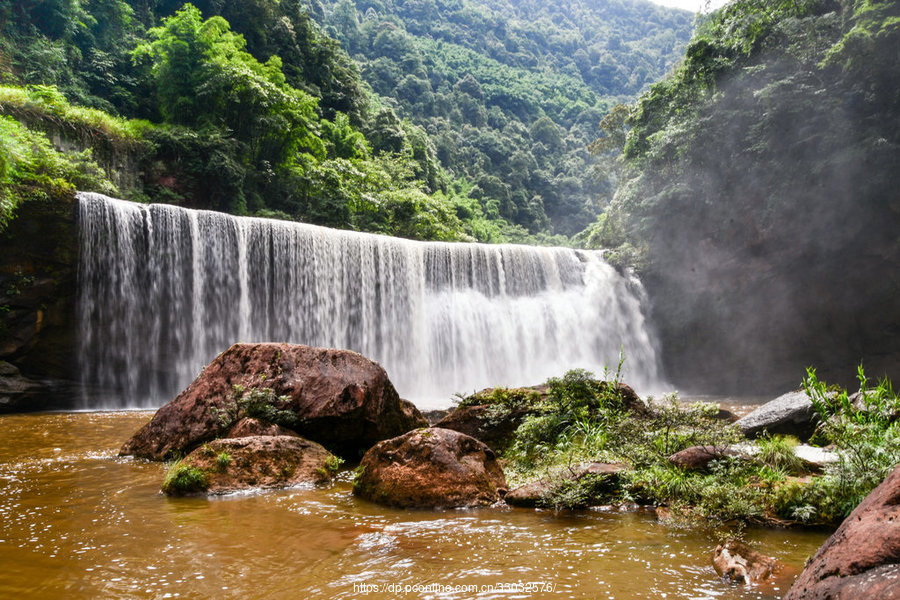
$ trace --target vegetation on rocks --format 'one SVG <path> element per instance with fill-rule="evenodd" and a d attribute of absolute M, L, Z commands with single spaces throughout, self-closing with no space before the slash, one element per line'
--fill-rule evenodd
<path fill-rule="evenodd" d="M 52 200 L 72 199 L 76 190 L 93 191 L 115 194 L 117 189 L 93 158 L 91 150 L 75 153 L 64 153 L 56 150 L 46 135 L 42 132 L 30 129 L 11 117 L 0 115 L 0 233 L 4 230 L 9 221 L 15 217 L 17 207 L 26 202 L 44 202 Z M 0 94 L 9 89 L 0 87 Z"/>
<path fill-rule="evenodd" d="M 162 491 L 168 495 L 181 496 L 204 493 L 207 489 L 209 485 L 209 475 L 203 470 L 199 468 L 185 464 L 180 460 L 172 463 L 168 469 L 162 487 Z"/>
<path fill-rule="evenodd" d="M 823 420 L 814 440 L 833 447 L 839 459 L 820 473 L 793 452 L 799 441 L 789 436 L 763 436 L 754 441 L 747 440 L 735 426 L 718 418 L 718 407 L 707 403 L 683 404 L 674 396 L 649 401 L 646 412 L 626 407 L 615 376 L 611 382 L 598 381 L 588 372 L 576 370 L 548 381 L 546 396 L 527 396 L 495 390 L 476 399 L 468 398 L 462 404 L 495 400 L 497 413 L 527 404 L 529 412 L 515 433 L 514 441 L 501 457 L 512 488 L 542 479 L 546 493 L 537 504 L 554 508 L 577 508 L 599 504 L 637 503 L 668 507 L 666 513 L 676 520 L 710 525 L 751 523 L 780 524 L 837 524 L 870 492 L 899 461 L 896 418 L 900 411 L 899 401 L 886 381 L 871 389 L 860 369 L 860 392 L 852 396 L 819 383 L 811 369 L 805 386 Z M 700 468 L 688 468 L 671 456 L 687 448 L 701 448 L 710 455 Z M 588 463 L 612 463 L 625 465 L 620 471 L 572 476 Z"/>
<path fill-rule="evenodd" d="M 234 385 L 231 397 L 221 409 L 215 406 L 210 406 L 209 410 L 218 421 L 221 432 L 226 431 L 243 418 L 257 419 L 264 424 L 274 424 L 290 429 L 300 424 L 300 418 L 295 412 L 278 408 L 289 403 L 291 398 L 283 395 L 279 397 L 273 389 L 264 387 L 254 387 L 246 388 L 240 385 Z"/>
<path fill-rule="evenodd" d="M 203 445 L 169 467 L 162 489 L 165 494 L 172 496 L 231 493 L 242 490 L 282 488 L 294 485 L 328 483 L 342 462 L 317 443 L 292 435 L 260 435 L 217 439 Z"/>

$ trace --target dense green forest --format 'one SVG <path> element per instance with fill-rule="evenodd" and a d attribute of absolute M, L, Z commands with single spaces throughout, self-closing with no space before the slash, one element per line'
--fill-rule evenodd
<path fill-rule="evenodd" d="M 834 374 L 866 356 L 873 371 L 892 373 L 895 368 L 900 256 L 900 93 L 900 3 L 881 0 L 735 0 L 700 23 L 681 64 L 671 76 L 651 87 L 630 111 L 621 111 L 604 122 L 606 139 L 624 143 L 624 159 L 606 161 L 620 182 L 611 208 L 581 237 L 596 246 L 616 247 L 618 260 L 638 266 L 653 298 L 670 370 L 701 385 L 704 380 L 729 390 L 796 385 L 796 373 L 812 363 Z"/>
<path fill-rule="evenodd" d="M 611 2 L 600 7 L 449 3 L 325 3 L 300 0 L 198 1 L 193 5 L 171 0 L 0 0 L 0 111 L 6 118 L 0 130 L 0 220 L 9 220 L 18 202 L 71 192 L 74 188 L 99 190 L 131 198 L 283 218 L 422 239 L 559 242 L 591 221 L 603 205 L 604 183 L 591 180 L 587 146 L 609 106 L 632 95 L 673 64 L 692 24 L 688 13 L 657 8 L 646 2 Z"/>
<path fill-rule="evenodd" d="M 570 235 L 586 227 L 612 192 L 604 181 L 591 177 L 591 157 L 586 146 L 599 135 L 598 125 L 614 103 L 630 99 L 650 83 L 662 77 L 677 61 L 691 31 L 693 15 L 643 2 L 626 1 L 590 2 L 584 0 L 540 2 L 433 0 L 410 2 L 342 0 L 323 4 L 323 11 L 312 11 L 330 33 L 339 39 L 361 66 L 363 76 L 376 92 L 397 102 L 397 112 L 424 127 L 432 139 L 440 162 L 454 174 L 463 174 L 477 186 L 471 193 L 482 201 L 488 212 L 537 232 L 548 230 Z"/>

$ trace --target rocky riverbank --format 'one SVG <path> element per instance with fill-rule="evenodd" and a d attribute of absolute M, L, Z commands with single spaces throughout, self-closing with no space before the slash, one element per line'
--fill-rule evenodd
<path fill-rule="evenodd" d="M 328 483 L 345 459 L 356 463 L 354 495 L 390 507 L 440 509 L 498 505 L 571 509 L 601 506 L 654 507 L 663 520 L 727 528 L 744 522 L 774 526 L 836 524 L 843 516 L 838 510 L 876 484 L 877 471 L 852 481 L 847 434 L 858 443 L 874 431 L 893 433 L 899 401 L 884 384 L 869 390 L 863 376 L 861 392 L 851 395 L 819 383 L 810 371 L 805 390 L 780 397 L 734 423 L 715 406 L 640 399 L 625 383 L 599 381 L 585 371 L 572 371 L 535 388 L 493 389 L 473 394 L 431 428 L 413 405 L 399 398 L 382 367 L 356 353 L 281 344 L 237 344 L 215 359 L 191 385 L 124 444 L 120 453 L 158 460 L 186 455 L 171 466 L 162 489 L 169 495 L 219 494 L 254 488 L 271 488 Z M 900 547 L 900 530 L 894 531 L 893 499 L 900 479 L 896 470 L 845 522 L 793 587 L 790 598 L 847 597 L 865 590 L 883 591 L 893 585 L 870 575 L 894 574 L 895 546 Z M 776 563 L 737 541 L 717 547 L 713 560 L 722 577 L 747 584 L 795 577 Z M 872 552 L 857 549 L 869 538 L 880 540 Z M 830 447 L 819 448 L 798 442 L 799 437 Z M 839 491 L 836 482 L 852 488 Z"/>

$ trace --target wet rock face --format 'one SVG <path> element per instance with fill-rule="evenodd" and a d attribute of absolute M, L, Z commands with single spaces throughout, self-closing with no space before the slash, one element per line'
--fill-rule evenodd
<path fill-rule="evenodd" d="M 770 434 L 793 435 L 805 441 L 812 435 L 818 423 L 818 418 L 812 403 L 804 391 L 801 390 L 785 394 L 761 406 L 735 423 L 747 437 L 754 438 L 766 431 Z"/>
<path fill-rule="evenodd" d="M 404 435 L 378 443 L 366 453 L 361 462 L 361 472 L 354 487 L 354 495 L 384 505 L 405 508 L 451 508 L 489 505 L 500 500 L 507 490 L 504 474 L 493 451 L 480 441 L 459 432 L 437 428 L 425 428 L 412 431 Z"/>
<path fill-rule="evenodd" d="M 19 369 L 10 363 L 0 361 L 0 413 L 7 412 L 15 412 L 21 410 L 27 410 L 31 405 L 40 403 L 39 397 L 43 388 L 39 382 L 33 381 L 21 375 Z"/>
<path fill-rule="evenodd" d="M 73 383 L 79 379 L 76 369 L 76 301 L 78 248 L 74 198 L 66 197 L 46 202 L 27 202 L 18 207 L 16 216 L 5 230 L 0 232 L 0 360 L 13 364 L 20 373 L 22 382 L 31 381 L 29 386 L 9 385 L 0 396 L 8 399 L 0 404 L 0 412 L 19 412 L 76 406 Z"/>
<path fill-rule="evenodd" d="M 258 488 L 278 488 L 307 483 L 315 484 L 331 481 L 332 468 L 336 466 L 335 457 L 319 444 L 294 436 L 254 436 L 215 440 L 196 449 L 181 461 L 180 468 L 193 468 L 200 472 L 206 484 L 206 490 L 198 488 L 184 490 L 175 485 L 165 485 L 163 491 L 170 495 L 182 495 L 195 493 L 220 494 Z"/>
<path fill-rule="evenodd" d="M 268 343 L 264 344 L 235 344 L 206 367 L 194 382 L 171 402 L 160 409 L 149 423 L 136 433 L 120 450 L 120 454 L 158 460 L 187 451 L 228 432 L 223 429 L 222 415 L 234 408 L 234 388 L 239 385 L 246 389 L 269 389 L 274 400 L 273 409 L 293 416 L 290 429 L 325 446 L 341 456 L 354 459 L 378 441 L 400 435 L 426 422 L 412 404 L 402 402 L 383 368 L 376 363 L 352 351 L 316 348 L 298 345 Z"/>
<path fill-rule="evenodd" d="M 824 543 L 786 595 L 784 600 L 800 600 L 823 599 L 845 600 L 865 598 L 900 598 L 900 467 L 896 467 L 882 484 L 870 493 L 844 521 L 835 533 Z"/>

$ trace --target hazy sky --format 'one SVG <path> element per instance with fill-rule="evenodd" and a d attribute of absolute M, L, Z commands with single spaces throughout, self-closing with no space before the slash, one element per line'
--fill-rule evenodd
<path fill-rule="evenodd" d="M 707 4 L 706 0 L 650 0 L 661 5 L 680 8 L 694 12 L 697 12 Z M 727 0 L 709 0 L 709 8 L 714 9 L 718 8 L 725 4 Z"/>

